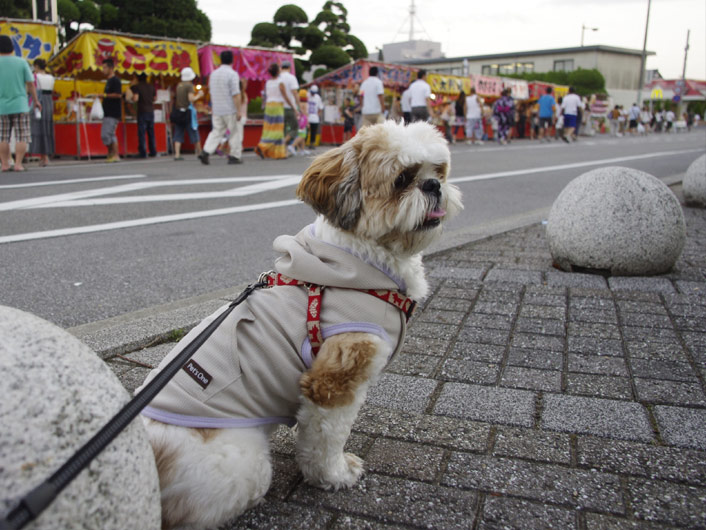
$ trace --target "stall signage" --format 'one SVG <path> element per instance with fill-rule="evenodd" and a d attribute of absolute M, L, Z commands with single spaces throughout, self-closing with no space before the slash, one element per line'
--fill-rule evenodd
<path fill-rule="evenodd" d="M 370 66 L 378 66 L 378 76 L 386 87 L 401 89 L 406 88 L 413 80 L 413 74 L 418 70 L 415 68 L 384 64 L 385 63 L 369 62 L 359 60 L 353 64 L 343 67 L 328 74 L 318 80 L 321 83 L 331 83 L 340 86 L 350 86 L 355 83 L 360 83 L 368 78 Z"/>
<path fill-rule="evenodd" d="M 109 34 L 87 32 L 82 34 L 65 48 L 53 62 L 56 75 L 76 75 L 83 70 L 99 70 L 106 59 L 112 58 L 115 62 L 117 72 L 122 73 L 178 76 L 183 68 L 191 67 L 198 73 L 197 49 L 195 44 L 174 41 L 139 39 Z"/>
<path fill-rule="evenodd" d="M 503 84 L 505 88 L 510 88 L 512 97 L 517 100 L 524 100 L 529 99 L 529 87 L 527 81 L 518 79 L 507 78 L 503 78 Z"/>
<path fill-rule="evenodd" d="M 294 72 L 294 63 L 292 54 L 287 52 L 254 49 L 212 45 L 207 45 L 198 50 L 201 74 L 207 76 L 220 66 L 220 53 L 224 51 L 230 51 L 234 54 L 232 67 L 243 79 L 252 80 L 266 80 L 270 78 L 268 71 L 269 66 L 273 63 L 281 64 L 285 60 L 290 62 Z"/>
<path fill-rule="evenodd" d="M 427 75 L 427 81 L 431 88 L 432 92 L 441 94 L 458 95 L 463 90 L 465 94 L 470 94 L 470 89 L 472 85 L 470 78 L 432 73 Z"/>
<path fill-rule="evenodd" d="M 488 96 L 500 96 L 503 89 L 503 81 L 501 78 L 484 76 L 473 76 L 472 80 L 474 88 L 479 95 Z"/>
<path fill-rule="evenodd" d="M 21 23 L 4 20 L 0 20 L 0 35 L 6 35 L 10 37 L 12 41 L 15 55 L 30 61 L 40 58 L 47 60 L 52 56 L 57 39 L 57 27 L 52 25 L 33 23 Z"/>

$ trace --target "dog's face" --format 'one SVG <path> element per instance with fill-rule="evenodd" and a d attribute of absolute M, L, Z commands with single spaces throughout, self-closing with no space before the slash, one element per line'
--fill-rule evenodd
<path fill-rule="evenodd" d="M 388 121 L 383 124 L 365 127 L 349 142 L 316 158 L 304 175 L 297 189 L 297 196 L 325 217 L 329 223 L 362 239 L 372 241 L 390 250 L 406 254 L 418 253 L 440 235 L 442 223 L 462 209 L 460 190 L 446 181 L 450 166 L 450 156 L 446 142 L 436 128 L 426 123 L 418 122 L 405 126 Z"/>

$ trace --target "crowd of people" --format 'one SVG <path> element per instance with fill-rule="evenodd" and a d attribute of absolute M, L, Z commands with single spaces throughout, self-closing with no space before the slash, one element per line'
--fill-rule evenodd
<path fill-rule="evenodd" d="M 480 145 L 491 139 L 505 146 L 515 138 L 527 138 L 545 143 L 553 140 L 576 141 L 579 131 L 591 133 L 598 123 L 602 131 L 617 137 L 675 131 L 679 128 L 690 129 L 702 119 L 698 114 L 688 112 L 679 117 L 670 108 L 655 110 L 633 104 L 628 110 L 617 104 L 598 120 L 591 120 L 591 105 L 571 87 L 564 97 L 555 98 L 551 87 L 536 101 L 514 101 L 510 87 L 493 101 L 485 101 L 472 87 L 467 95 L 463 90 L 456 99 L 436 105 L 424 70 L 419 71 L 416 79 L 398 96 L 386 102 L 384 86 L 376 66 L 370 66 L 368 78 L 345 92 L 343 105 L 335 110 L 343 125 L 343 142 L 349 140 L 357 129 L 389 119 L 401 122 L 432 121 L 443 127 L 449 143 L 464 139 L 468 144 Z M 221 65 L 209 76 L 211 130 L 201 148 L 196 104 L 205 97 L 204 91 L 194 85 L 196 74 L 190 66 L 181 69 L 181 80 L 175 90 L 170 119 L 173 129 L 174 161 L 183 161 L 182 148 L 187 135 L 201 163 L 207 165 L 214 152 L 228 157 L 228 164 L 241 164 L 244 132 L 249 103 L 244 82 L 233 68 L 233 52 L 226 50 L 220 54 Z M 35 59 L 33 73 L 25 60 L 15 56 L 10 37 L 0 36 L 0 65 L 4 74 L 0 78 L 0 157 L 3 171 L 12 170 L 9 144 L 12 133 L 16 138 L 14 171 L 24 171 L 23 158 L 27 152 L 39 155 L 39 166 L 46 166 L 54 153 L 53 93 L 54 77 L 46 71 L 46 61 Z M 269 66 L 269 76 L 262 93 L 264 117 L 261 137 L 254 151 L 259 157 L 277 159 L 309 154 L 315 148 L 326 108 L 317 84 L 301 89 L 288 61 Z M 108 58 L 101 65 L 106 80 L 103 93 L 91 95 L 100 100 L 101 139 L 107 150 L 107 163 L 119 160 L 116 130 L 122 118 L 123 100 L 135 106 L 139 157 L 157 156 L 155 137 L 155 88 L 144 73 L 137 75 L 124 94 L 112 59 Z"/>
<path fill-rule="evenodd" d="M 447 139 L 451 143 L 455 143 L 460 136 L 459 131 L 464 128 L 467 143 L 480 144 L 490 136 L 484 132 L 490 127 L 494 140 L 503 145 L 508 143 L 514 138 L 536 140 L 540 142 L 550 142 L 554 139 L 570 143 L 576 141 L 579 132 L 591 134 L 601 131 L 620 137 L 627 135 L 644 135 L 652 133 L 674 132 L 681 127 L 688 131 L 700 123 L 701 116 L 693 112 L 684 112 L 679 121 L 674 111 L 668 108 L 651 110 L 646 104 L 641 108 L 635 103 L 627 110 L 618 104 L 605 115 L 598 116 L 599 120 L 594 120 L 589 102 L 581 98 L 571 86 L 566 96 L 555 99 L 552 87 L 547 87 L 544 94 L 536 101 L 516 103 L 512 97 L 510 88 L 506 88 L 497 99 L 490 104 L 480 99 L 472 88 L 468 96 L 462 91 L 456 100 L 444 103 L 435 114 L 437 123 L 444 127 Z"/>

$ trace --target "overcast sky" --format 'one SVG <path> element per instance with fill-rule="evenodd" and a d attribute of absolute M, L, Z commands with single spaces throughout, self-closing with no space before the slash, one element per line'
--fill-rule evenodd
<path fill-rule="evenodd" d="M 584 36 L 584 45 L 605 45 L 642 50 L 648 0 L 510 0 L 490 1 L 468 0 L 416 0 L 415 37 L 440 42 L 445 56 L 452 57 L 579 46 L 581 42 L 582 25 L 599 28 L 596 32 L 586 29 Z M 658 69 L 665 78 L 681 77 L 687 34 L 687 29 L 691 31 L 686 73 L 688 78 L 706 80 L 706 0 L 652 0 L 647 45 L 657 55 L 648 58 L 647 69 Z M 199 6 L 210 17 L 213 28 L 212 43 L 243 46 L 248 44 L 252 27 L 259 22 L 271 22 L 274 14 L 279 7 L 288 3 L 299 5 L 312 20 L 321 9 L 326 0 L 299 0 L 295 2 L 264 0 L 234 2 L 225 0 L 197 0 Z M 361 39 L 371 53 L 386 43 L 408 40 L 410 0 L 345 0 L 351 33 Z"/>

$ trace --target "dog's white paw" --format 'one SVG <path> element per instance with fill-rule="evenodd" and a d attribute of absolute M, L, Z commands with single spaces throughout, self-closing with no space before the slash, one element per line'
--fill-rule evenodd
<path fill-rule="evenodd" d="M 337 490 L 352 487 L 358 480 L 364 471 L 363 460 L 356 455 L 351 453 L 343 453 L 334 465 L 329 468 L 319 470 L 319 473 L 308 473 L 304 469 L 305 480 L 310 484 L 326 490 Z"/>

